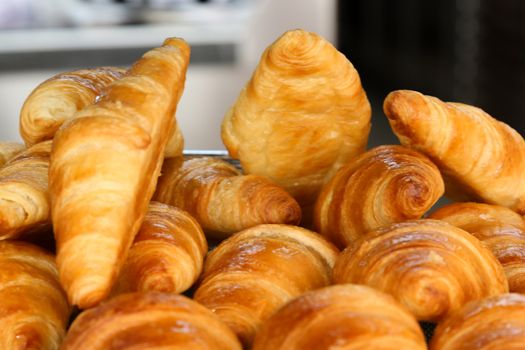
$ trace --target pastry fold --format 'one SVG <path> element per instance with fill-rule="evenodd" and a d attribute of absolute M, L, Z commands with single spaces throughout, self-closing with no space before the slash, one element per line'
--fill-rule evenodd
<path fill-rule="evenodd" d="M 92 309 L 84 311 L 71 325 L 61 350 L 78 350 L 82 349 L 97 350 L 122 349 L 218 350 L 242 350 L 241 345 L 230 329 L 216 318 L 213 313 L 190 299 L 183 296 L 165 293 L 151 292 L 147 293 L 131 293 L 118 296 Z"/>
<path fill-rule="evenodd" d="M 455 203 L 443 207 L 431 214 L 429 218 L 445 221 L 470 233 L 483 242 L 492 252 L 503 266 L 509 283 L 509 292 L 525 293 L 525 222 L 520 215 L 505 207 L 493 205 L 477 203 Z"/>
<path fill-rule="evenodd" d="M 183 90 L 190 52 L 189 46 L 181 39 L 171 38 L 165 41 L 162 47 L 151 50 L 135 63 L 123 78 L 112 83 L 96 104 L 86 107 L 60 128 L 54 138 L 49 175 L 49 182 L 52 205 L 52 218 L 57 244 L 57 261 L 61 281 L 72 304 L 85 308 L 95 306 L 108 295 L 139 229 L 156 185 L 169 135 L 175 125 L 174 113 Z"/>
<path fill-rule="evenodd" d="M 144 221 L 133 243 L 116 284 L 115 293 L 156 291 L 170 293 L 181 293 L 188 289 L 197 280 L 201 273 L 205 254 L 207 253 L 208 247 L 204 234 L 198 222 L 187 213 L 175 207 L 155 202 L 150 202 L 149 209 L 145 216 Z"/>
<path fill-rule="evenodd" d="M 374 229 L 390 224 L 407 220 L 420 218 L 442 195 L 444 191 L 444 184 L 438 168 L 424 155 L 416 151 L 401 146 L 394 145 L 376 147 L 359 156 L 340 169 L 328 184 L 324 186 L 318 198 L 314 213 L 314 223 L 317 231 L 343 249 L 361 236 Z"/>
<path fill-rule="evenodd" d="M 313 232 L 294 226 L 270 224 L 256 226 L 238 233 L 225 240 L 209 254 L 206 260 L 200 284 L 194 295 L 195 300 L 214 311 L 216 315 L 234 331 L 246 347 L 250 345 L 259 326 L 279 308 L 288 301 L 310 290 L 326 286 L 330 283 L 332 267 L 338 253 L 335 247 Z"/>
<path fill-rule="evenodd" d="M 18 154 L 25 150 L 26 148 L 23 144 L 15 142 L 0 142 L 0 167 L 4 166 L 8 161 Z"/>
<path fill-rule="evenodd" d="M 342 252 L 334 268 L 334 282 L 339 283 L 354 283 L 367 285 L 390 294 L 413 313 L 418 320 L 436 322 L 455 312 L 467 302 L 497 295 L 508 292 L 508 283 L 502 267 L 492 253 L 477 239 L 467 232 L 442 221 L 425 219 L 394 224 L 372 231 L 355 242 Z"/>
<path fill-rule="evenodd" d="M 57 269 L 52 255 L 37 247 L 26 243 L 11 241 L 0 241 L 0 349 L 12 350 L 36 349 L 41 350 L 58 350 L 65 334 L 71 309 L 68 304 L 66 296 L 59 283 Z"/>
<path fill-rule="evenodd" d="M 512 350 L 525 349 L 525 296 L 521 294 L 506 294 L 470 303 L 463 308 L 457 313 L 437 326 L 429 346 L 429 350 L 497 350 L 501 349 Z"/>
<path fill-rule="evenodd" d="M 440 169 L 445 179 L 447 195 L 457 200 L 469 200 L 504 206 L 525 214 L 525 141 L 517 132 L 507 125 L 493 118 L 481 109 L 461 103 L 446 103 L 434 97 L 424 95 L 416 91 L 401 90 L 390 93 L 384 101 L 384 110 L 395 133 L 403 145 L 412 147 L 428 155 Z"/>
<path fill-rule="evenodd" d="M 218 238 L 225 238 L 238 231 L 261 224 L 298 224 L 301 218 L 301 210 L 298 204 L 285 190 L 261 176 L 253 175 L 243 175 L 233 166 L 222 160 L 207 157 L 184 160 L 175 158 L 165 160 L 154 197 L 158 201 L 179 207 L 187 211 L 198 220 L 209 237 Z"/>
<path fill-rule="evenodd" d="M 316 34 L 300 30 L 293 30 L 285 33 L 265 50 L 253 75 L 222 122 L 222 139 L 231 156 L 239 159 L 246 173 L 261 175 L 284 187 L 303 205 L 313 204 L 321 187 L 342 165 L 365 150 L 370 128 L 371 109 L 357 71 L 344 55 L 328 42 Z"/>
<path fill-rule="evenodd" d="M 398 350 L 427 350 L 424 336 L 415 318 L 393 298 L 369 287 L 348 284 L 346 285 L 332 286 L 309 292 L 289 302 L 264 323 L 255 338 L 253 350 L 319 350 L 323 349 Z"/>
<path fill-rule="evenodd" d="M 51 140 L 33 146 L 14 157 L 0 169 L 0 240 L 18 238 L 24 235 L 50 226 L 50 209 L 48 185 L 49 158 L 51 150 Z"/>

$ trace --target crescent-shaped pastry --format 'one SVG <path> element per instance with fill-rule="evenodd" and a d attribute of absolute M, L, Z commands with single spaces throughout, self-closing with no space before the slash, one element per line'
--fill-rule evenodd
<path fill-rule="evenodd" d="M 458 312 L 437 326 L 430 344 L 429 350 L 518 350 L 525 349 L 525 296 L 521 294 L 506 294 L 469 303 Z"/>
<path fill-rule="evenodd" d="M 423 219 L 390 225 L 368 233 L 343 251 L 334 267 L 334 282 L 339 283 L 354 283 L 367 285 L 392 295 L 412 312 L 419 321 L 439 321 L 456 311 L 468 302 L 508 292 L 508 284 L 502 267 L 489 250 L 477 239 L 465 231 L 442 221 Z"/>
<path fill-rule="evenodd" d="M 520 215 L 508 208 L 494 205 L 475 203 L 455 203 L 443 207 L 431 214 L 429 218 L 445 221 L 470 233 L 483 242 L 492 252 L 503 266 L 509 283 L 509 292 L 525 293 L 525 222 Z"/>
<path fill-rule="evenodd" d="M 517 132 L 507 125 L 493 118 L 479 108 L 459 103 L 446 103 L 434 97 L 426 96 L 414 91 L 401 90 L 390 93 L 384 101 L 384 110 L 395 133 L 403 145 L 412 147 L 428 155 L 440 169 L 445 179 L 447 195 L 455 199 L 470 200 L 505 206 L 524 214 L 525 207 L 525 141 Z"/>
<path fill-rule="evenodd" d="M 4 166 L 8 161 L 18 154 L 25 150 L 26 148 L 23 144 L 15 142 L 0 142 L 0 167 Z"/>
<path fill-rule="evenodd" d="M 131 293 L 118 296 L 92 309 L 84 311 L 71 325 L 61 350 L 79 350 L 87 349 L 91 350 L 130 349 L 209 350 L 242 350 L 241 345 L 230 329 L 216 318 L 209 310 L 184 296 L 165 293 L 150 292 L 148 293 Z"/>
<path fill-rule="evenodd" d="M 215 238 L 225 238 L 238 231 L 261 224 L 298 224 L 301 218 L 301 209 L 295 200 L 283 189 L 261 176 L 253 175 L 243 175 L 233 166 L 222 160 L 208 157 L 183 160 L 175 158 L 165 160 L 154 197 L 156 201 L 169 204 L 184 209 L 194 216 L 209 236 Z"/>
<path fill-rule="evenodd" d="M 290 300 L 310 290 L 326 286 L 330 283 L 332 267 L 337 255 L 337 250 L 320 236 L 310 231 L 294 226 L 269 224 L 256 226 L 238 233 L 225 240 L 207 256 L 199 288 L 195 291 L 194 299 L 210 309 L 237 334 L 245 346 L 249 346 L 256 331 L 264 320 L 271 316 L 276 310 Z"/>
<path fill-rule="evenodd" d="M 114 81 L 121 78 L 125 74 L 125 69 L 114 67 L 100 67 L 96 68 L 59 73 L 47 80 L 35 88 L 25 101 L 20 114 L 20 134 L 28 147 L 40 142 L 52 139 L 55 133 L 63 122 L 73 117 L 75 113 L 95 102 L 96 98 L 102 94 L 107 86 Z"/>
<path fill-rule="evenodd" d="M 205 254 L 207 253 L 208 247 L 204 234 L 198 222 L 187 213 L 175 207 L 155 202 L 150 202 L 149 209 L 131 248 L 116 285 L 115 292 L 120 293 L 139 291 L 154 291 L 172 293 L 180 293 L 188 289 L 198 278 L 201 272 Z"/>
<path fill-rule="evenodd" d="M 321 187 L 340 167 L 365 150 L 370 128 L 371 108 L 357 72 L 347 58 L 328 42 L 316 34 L 300 30 L 293 30 L 285 33 L 265 50 L 253 75 L 224 119 L 222 126 L 222 139 L 231 156 L 239 159 L 246 173 L 261 175 L 284 187 L 303 205 L 313 204 Z"/>
<path fill-rule="evenodd" d="M 71 310 L 67 302 L 66 296 L 59 283 L 57 269 L 52 255 L 37 247 L 23 242 L 7 241 L 0 241 L 0 349 L 11 350 L 24 350 L 28 349 L 43 350 L 58 350 L 64 336 Z"/>
<path fill-rule="evenodd" d="M 52 203 L 52 218 L 57 244 L 57 261 L 61 281 L 71 303 L 82 308 L 92 307 L 108 296 L 134 238 L 140 227 L 154 191 L 162 163 L 164 150 L 175 121 L 173 116 L 183 90 L 190 52 L 189 46 L 181 39 L 171 38 L 165 41 L 162 47 L 151 50 L 135 63 L 123 78 L 112 83 L 104 95 L 96 104 L 86 107 L 61 127 L 54 138 L 49 175 L 49 184 Z"/>
<path fill-rule="evenodd" d="M 444 191 L 444 184 L 438 168 L 425 156 L 418 152 L 401 146 L 379 146 L 364 153 L 339 170 L 329 183 L 324 186 L 318 198 L 314 214 L 314 221 L 317 231 L 342 248 L 346 246 L 367 232 L 382 226 L 411 219 L 420 218 L 442 195 Z"/>
<path fill-rule="evenodd" d="M 309 292 L 291 301 L 280 309 L 262 325 L 254 340 L 253 350 L 326 350 L 330 349 L 359 350 L 427 350 L 424 336 L 415 318 L 393 298 L 369 287 L 348 284 L 328 287 Z"/>
<path fill-rule="evenodd" d="M 51 141 L 46 141 L 29 148 L 16 156 L 0 169 L 0 240 L 17 238 L 34 230 L 38 230 L 42 227 L 50 227 L 50 207 L 48 189 L 49 156 L 51 151 Z"/>

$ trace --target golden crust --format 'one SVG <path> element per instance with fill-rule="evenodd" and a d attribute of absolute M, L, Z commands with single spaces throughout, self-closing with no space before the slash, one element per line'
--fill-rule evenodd
<path fill-rule="evenodd" d="M 368 287 L 348 284 L 328 287 L 309 292 L 291 301 L 284 306 L 265 322 L 255 337 L 253 350 L 317 350 L 321 349 L 370 350 L 380 349 L 385 350 L 425 350 L 426 346 L 423 334 L 415 318 L 390 296 Z"/>
<path fill-rule="evenodd" d="M 4 166 L 8 161 L 18 154 L 25 150 L 26 148 L 23 144 L 15 142 L 0 142 L 0 167 Z"/>
<path fill-rule="evenodd" d="M 149 292 L 151 293 L 134 293 L 124 294 L 101 304 L 97 307 L 83 312 L 73 323 L 60 350 L 68 350 L 87 349 L 91 350 L 124 349 L 219 350 L 238 350 L 242 349 L 234 334 L 207 309 L 195 302 L 183 296 L 164 293 Z"/>
<path fill-rule="evenodd" d="M 53 220 L 57 245 L 57 261 L 61 281 L 72 303 L 82 308 L 94 306 L 108 295 L 124 261 L 135 236 L 139 229 L 154 191 L 162 163 L 164 150 L 175 121 L 173 116 L 183 89 L 190 51 L 188 46 L 182 39 L 167 39 L 162 47 L 151 50 L 133 65 L 125 77 L 112 83 L 98 102 L 82 110 L 64 125 L 55 136 L 49 173 Z"/>
<path fill-rule="evenodd" d="M 337 172 L 330 182 L 324 186 L 318 198 L 314 214 L 314 221 L 317 231 L 342 248 L 346 246 L 368 232 L 382 226 L 411 219 L 420 218 L 442 195 L 444 191 L 444 183 L 439 171 L 435 165 L 425 156 L 413 150 L 400 146 L 381 146 L 370 150 L 356 158 Z"/>
<path fill-rule="evenodd" d="M 239 158 L 246 173 L 261 175 L 282 186 L 296 198 L 302 206 L 313 203 L 323 183 L 349 160 L 365 150 L 370 126 L 371 109 L 357 72 L 351 63 L 329 43 L 318 35 L 301 30 L 293 30 L 285 33 L 265 50 L 253 75 L 224 119 L 222 126 L 222 139 L 232 157 Z"/>
<path fill-rule="evenodd" d="M 479 108 L 459 103 L 446 103 L 434 97 L 426 96 L 414 91 L 400 90 L 389 93 L 384 102 L 384 110 L 394 131 L 403 145 L 412 147 L 428 155 L 440 169 L 445 179 L 447 195 L 459 200 L 470 200 L 505 206 L 524 214 L 525 212 L 525 142 L 519 134 L 507 125 L 496 120 Z"/>
<path fill-rule="evenodd" d="M 508 292 L 508 284 L 502 267 L 492 253 L 477 239 L 467 232 L 442 221 L 425 219 L 394 224 L 372 231 L 355 242 L 343 251 L 338 260 L 334 269 L 334 282 L 339 283 L 350 283 L 365 284 L 392 295 L 412 312 L 418 320 L 431 321 L 439 321 L 456 311 L 468 302 Z"/>
<path fill-rule="evenodd" d="M 338 252 L 335 247 L 313 232 L 294 226 L 269 224 L 256 226 L 233 235 L 224 241 L 208 255 L 199 286 L 194 295 L 195 300 L 214 311 L 216 315 L 232 329 L 246 346 L 250 344 L 256 331 L 264 320 L 271 316 L 276 310 L 290 300 L 310 290 L 325 286 L 330 283 L 331 271 Z"/>

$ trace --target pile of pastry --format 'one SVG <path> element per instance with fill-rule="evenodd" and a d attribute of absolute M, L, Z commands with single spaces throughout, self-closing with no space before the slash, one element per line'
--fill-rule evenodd
<path fill-rule="evenodd" d="M 174 114 L 183 90 L 191 50 L 182 39 L 167 39 L 162 46 L 149 51 L 128 70 L 106 67 L 62 73 L 38 85 L 21 108 L 20 131 L 26 145 L 1 144 L 2 164 L 0 171 L 0 349 L 299 349 L 427 349 L 427 344 L 418 320 L 438 324 L 428 347 L 434 349 L 525 349 L 525 275 L 525 142 L 517 132 L 478 108 L 458 103 L 447 103 L 414 91 L 394 91 L 384 99 L 384 112 L 402 145 L 386 145 L 366 150 L 370 127 L 371 108 L 357 72 L 345 56 L 317 34 L 296 30 L 285 33 L 265 50 L 252 76 L 224 118 L 221 137 L 232 158 L 240 160 L 243 172 L 219 158 L 182 157 L 183 139 Z M 428 213 L 444 192 L 458 202 Z"/>

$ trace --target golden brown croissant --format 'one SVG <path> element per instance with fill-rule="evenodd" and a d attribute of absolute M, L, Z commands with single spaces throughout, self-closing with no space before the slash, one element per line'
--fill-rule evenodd
<path fill-rule="evenodd" d="M 242 175 L 231 165 L 222 160 L 205 157 L 191 159 L 183 161 L 179 158 L 168 159 L 164 162 L 154 199 L 158 201 L 179 207 L 187 211 L 195 217 L 209 235 L 218 238 L 225 238 L 235 232 L 260 224 L 269 223 L 298 224 L 301 218 L 301 209 L 295 200 L 283 189 L 263 177 L 255 175 Z"/>
<path fill-rule="evenodd" d="M 50 225 L 50 207 L 48 191 L 48 180 L 49 156 L 51 149 L 51 140 L 38 144 L 17 155 L 0 169 L 0 240 L 17 238 L 33 230 L 37 230 L 41 227 Z"/>
<path fill-rule="evenodd" d="M 430 343 L 430 350 L 518 350 L 525 349 L 525 296 L 520 294 L 505 294 L 502 295 L 470 303 L 438 326 Z"/>
<path fill-rule="evenodd" d="M 204 257 L 207 252 L 208 246 L 203 232 L 197 221 L 184 211 L 175 207 L 155 202 L 150 202 L 149 209 L 131 248 L 116 285 L 116 293 L 140 291 L 144 292 L 151 291 L 178 293 L 185 291 L 197 280 L 201 273 Z"/>
<path fill-rule="evenodd" d="M 525 142 L 519 134 L 507 125 L 496 120 L 479 108 L 459 103 L 445 103 L 434 97 L 426 96 L 414 91 L 401 90 L 390 93 L 384 101 L 384 110 L 394 131 L 403 145 L 412 147 L 428 155 L 440 169 L 445 179 L 447 195 L 457 199 L 467 199 L 505 206 L 525 214 Z"/>
<path fill-rule="evenodd" d="M 167 39 L 162 47 L 151 50 L 132 66 L 125 77 L 112 83 L 107 89 L 105 95 L 95 104 L 85 108 L 62 126 L 55 136 L 51 157 L 49 183 L 52 205 L 52 216 L 57 244 L 57 262 L 61 280 L 71 303 L 83 308 L 94 306 L 108 295 L 124 261 L 135 236 L 139 229 L 154 191 L 162 163 L 164 150 L 175 121 L 173 116 L 183 89 L 190 51 L 188 46 L 182 39 Z"/>
<path fill-rule="evenodd" d="M 0 167 L 1 167 L 11 159 L 18 154 L 25 150 L 25 146 L 22 144 L 14 142 L 0 142 Z"/>
<path fill-rule="evenodd" d="M 415 318 L 390 296 L 368 287 L 348 284 L 346 285 L 332 286 L 309 292 L 289 302 L 264 323 L 260 330 L 255 336 L 253 350 L 322 350 L 326 349 L 393 350 L 427 350 L 424 336 Z"/>
<path fill-rule="evenodd" d="M 455 203 L 443 207 L 430 215 L 430 218 L 442 220 L 471 233 L 485 244 L 492 252 L 503 266 L 509 283 L 509 291 L 514 292 L 525 293 L 525 222 L 520 215 L 505 207 L 493 205 L 476 203 Z"/>
<path fill-rule="evenodd" d="M 92 69 L 85 69 L 57 74 L 36 87 L 25 101 L 20 114 L 20 133 L 26 144 L 30 146 L 40 142 L 52 139 L 55 133 L 63 122 L 73 117 L 76 112 L 93 103 L 97 97 L 101 95 L 109 84 L 123 76 L 126 70 L 116 67 L 101 67 Z"/>
<path fill-rule="evenodd" d="M 318 198 L 314 214 L 314 221 L 317 231 L 339 246 L 343 248 L 369 231 L 385 225 L 406 220 L 419 218 L 440 198 L 444 191 L 443 180 L 437 167 L 425 156 L 417 152 L 401 146 L 381 146 L 370 150 L 355 159 L 339 170 L 329 183 L 324 186 Z"/>
<path fill-rule="evenodd" d="M 357 72 L 351 63 L 329 43 L 318 35 L 301 30 L 293 30 L 285 33 L 264 52 L 253 75 L 224 119 L 222 126 L 222 139 L 232 157 L 240 159 L 245 172 L 264 176 L 288 190 L 302 205 L 313 203 L 323 183 L 334 174 L 337 169 L 365 150 L 370 126 L 371 108 Z"/>
<path fill-rule="evenodd" d="M 0 241 L 0 349 L 13 350 L 37 349 L 42 350 L 58 350 L 65 333 L 70 311 L 66 296 L 59 283 L 57 269 L 52 255 L 37 247 L 26 243 L 11 241 Z"/>
<path fill-rule="evenodd" d="M 334 282 L 339 283 L 354 283 L 368 285 L 392 295 L 412 312 L 418 320 L 429 321 L 438 321 L 456 311 L 467 302 L 508 292 L 508 284 L 502 267 L 489 250 L 477 239 L 467 232 L 442 221 L 422 219 L 393 224 L 373 231 L 362 237 L 342 252 L 334 269 Z"/>
<path fill-rule="evenodd" d="M 195 292 L 194 299 L 215 312 L 237 335 L 246 346 L 250 344 L 256 331 L 262 322 L 288 301 L 310 290 L 328 285 L 331 277 L 331 271 L 337 255 L 337 250 L 320 236 L 310 231 L 294 226 L 269 224 L 256 226 L 233 235 L 224 241 L 208 255 L 199 287 Z"/>
<path fill-rule="evenodd" d="M 73 323 L 60 350 L 76 350 L 85 349 L 94 350 L 127 349 L 166 349 L 175 350 L 179 349 L 206 350 L 242 350 L 241 345 L 230 329 L 216 318 L 213 313 L 197 303 L 183 296 L 165 293 L 151 292 L 123 294 L 103 303 L 97 307 L 83 312 Z"/>

